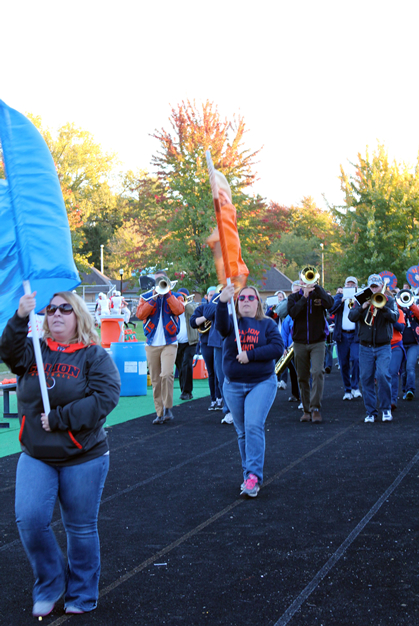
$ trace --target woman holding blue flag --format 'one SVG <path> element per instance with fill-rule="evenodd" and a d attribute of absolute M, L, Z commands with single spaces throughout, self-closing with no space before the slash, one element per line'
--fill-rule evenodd
<path fill-rule="evenodd" d="M 29 314 L 35 307 L 35 292 L 20 298 L 18 310 L 8 322 L 0 339 L 0 356 L 19 378 L 17 390 L 22 453 L 18 461 L 16 483 L 16 518 L 21 539 L 34 573 L 33 616 L 42 617 L 49 614 L 60 597 L 64 595 L 65 613 L 76 614 L 91 611 L 97 607 L 100 567 L 100 554 L 97 521 L 101 496 L 109 466 L 109 448 L 103 427 L 107 416 L 118 403 L 120 386 L 119 374 L 112 360 L 103 348 L 99 346 L 93 320 L 82 299 L 72 292 L 61 292 L 54 295 L 46 310 L 41 348 L 51 409 L 48 415 L 44 413 L 32 338 L 27 337 Z M 50 526 L 57 497 L 67 537 L 67 564 Z"/>

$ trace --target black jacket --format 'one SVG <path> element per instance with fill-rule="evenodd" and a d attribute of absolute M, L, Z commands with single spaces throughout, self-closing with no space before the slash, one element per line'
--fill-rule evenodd
<path fill-rule="evenodd" d="M 358 335 L 361 345 L 368 346 L 379 347 L 383 345 L 390 344 L 393 334 L 393 324 L 397 322 L 399 314 L 395 301 L 392 297 L 388 297 L 387 301 L 383 308 L 377 309 L 377 313 L 371 326 L 365 323 L 365 319 L 370 309 L 369 308 L 363 309 L 357 302 L 350 311 L 348 316 L 350 320 L 357 323 L 358 329 Z"/>
<path fill-rule="evenodd" d="M 326 329 L 325 310 L 333 307 L 334 301 L 332 296 L 328 295 L 324 289 L 317 284 L 307 299 L 304 297 L 302 288 L 299 292 L 290 294 L 288 298 L 288 313 L 294 321 L 293 334 L 293 341 L 297 343 L 308 344 L 318 343 L 325 340 L 326 336 L 325 327 Z"/>
<path fill-rule="evenodd" d="M 19 378 L 17 388 L 19 420 L 21 424 L 19 438 L 23 451 L 35 458 L 54 465 L 73 465 L 88 461 L 105 453 L 108 449 L 105 432 L 103 428 L 107 415 L 119 402 L 120 380 L 119 373 L 111 358 L 103 348 L 97 345 L 77 348 L 71 352 L 63 352 L 57 343 L 50 342 L 51 348 L 42 338 L 40 342 L 51 408 L 48 418 L 51 432 L 44 431 L 41 424 L 40 414 L 44 412 L 32 339 L 27 337 L 28 318 L 22 319 L 16 314 L 8 322 L 0 339 L 0 356 Z"/>

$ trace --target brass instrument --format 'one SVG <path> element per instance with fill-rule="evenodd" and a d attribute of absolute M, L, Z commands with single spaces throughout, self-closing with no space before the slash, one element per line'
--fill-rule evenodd
<path fill-rule="evenodd" d="M 151 296 L 147 298 L 143 298 L 143 296 L 139 296 L 145 301 L 153 299 L 156 295 L 166 295 L 170 290 L 174 288 L 178 281 L 170 281 L 166 278 L 162 277 L 159 281 L 154 288 L 154 292 Z"/>
<path fill-rule="evenodd" d="M 288 349 L 277 362 L 275 366 L 275 374 L 277 375 L 282 373 L 288 365 L 289 363 L 292 359 L 294 355 L 294 349 L 293 342 Z"/>
<path fill-rule="evenodd" d="M 399 292 L 395 297 L 397 305 L 400 307 L 409 308 L 414 304 L 415 298 L 415 297 L 412 291 L 408 289 L 403 289 L 399 291 Z"/>
<path fill-rule="evenodd" d="M 355 300 L 356 299 L 352 298 L 348 300 L 348 308 L 350 309 L 354 306 L 355 302 Z"/>
<path fill-rule="evenodd" d="M 315 267 L 311 266 L 306 266 L 301 270 L 300 275 L 301 280 L 307 285 L 313 285 L 318 282 L 319 278 L 320 280 L 320 275 Z"/>
<path fill-rule="evenodd" d="M 206 334 L 210 329 L 212 325 L 212 321 L 210 320 L 206 320 L 206 321 L 201 324 L 201 325 L 197 327 L 198 332 L 201 334 Z M 217 301 L 221 294 L 220 292 L 211 302 L 214 303 Z"/>
<path fill-rule="evenodd" d="M 193 301 L 195 297 L 195 294 L 191 294 L 188 296 L 182 292 L 179 292 L 183 295 L 184 301 L 185 304 L 189 303 Z"/>
<path fill-rule="evenodd" d="M 387 301 L 387 298 L 384 293 L 387 287 L 387 282 L 385 281 L 382 288 L 381 292 L 373 293 L 369 300 L 370 306 L 364 320 L 365 324 L 371 326 L 377 313 L 378 309 L 383 308 Z"/>

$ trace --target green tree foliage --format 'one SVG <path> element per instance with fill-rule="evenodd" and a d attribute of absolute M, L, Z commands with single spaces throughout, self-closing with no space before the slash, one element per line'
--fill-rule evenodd
<path fill-rule="evenodd" d="M 91 134 L 69 123 L 59 128 L 54 137 L 48 129 L 43 128 L 41 118 L 29 115 L 29 117 L 44 137 L 53 158 L 59 178 L 68 217 L 72 239 L 74 258 L 79 269 L 86 269 L 92 259 L 99 267 L 100 243 L 106 244 L 115 229 L 120 223 L 117 198 L 110 188 L 112 170 L 115 164 L 115 155 L 104 153 Z"/>
<path fill-rule="evenodd" d="M 273 249 L 282 253 L 285 259 L 280 270 L 293 280 L 297 279 L 302 268 L 306 265 L 312 265 L 318 268 L 320 274 L 322 259 L 322 251 L 320 243 L 324 245 L 325 286 L 331 288 L 337 286 L 343 279 L 335 267 L 334 256 L 341 253 L 340 236 L 340 229 L 331 211 L 318 208 L 312 197 L 304 197 L 300 206 L 291 206 L 288 213 L 286 231 L 279 240 L 274 242 Z"/>
<path fill-rule="evenodd" d="M 397 276 L 399 284 L 405 281 L 406 270 L 419 262 L 418 248 L 419 226 L 419 170 L 394 161 L 390 163 L 384 146 L 379 144 L 371 156 L 367 148 L 365 156 L 358 154 L 358 162 L 354 165 L 355 171 L 349 176 L 341 166 L 341 188 L 345 195 L 345 207 L 333 207 L 334 213 L 342 228 L 342 245 L 346 254 L 336 261 L 349 272 L 364 281 L 370 273 L 386 270 L 393 272 Z"/>
<path fill-rule="evenodd" d="M 156 130 L 152 136 L 159 142 L 159 150 L 153 157 L 152 162 L 156 168 L 162 192 L 156 195 L 145 222 L 139 225 L 145 238 L 142 246 L 133 251 L 131 261 L 140 269 L 157 265 L 171 268 L 171 276 L 183 280 L 183 284 L 194 290 L 200 290 L 217 281 L 211 252 L 206 242 L 216 223 L 204 151 L 210 150 L 215 167 L 224 173 L 231 186 L 234 204 L 237 210 L 238 229 L 242 246 L 242 255 L 254 277 L 259 277 L 272 258 L 271 246 L 274 231 L 279 231 L 285 224 L 283 217 L 284 209 L 274 204 L 266 204 L 262 198 L 246 195 L 243 190 L 254 182 L 256 175 L 253 168 L 258 151 L 251 153 L 244 147 L 245 122 L 241 116 L 231 121 L 221 119 L 217 109 L 212 103 L 206 102 L 200 107 L 188 101 L 172 109 L 170 118 L 171 130 Z"/>

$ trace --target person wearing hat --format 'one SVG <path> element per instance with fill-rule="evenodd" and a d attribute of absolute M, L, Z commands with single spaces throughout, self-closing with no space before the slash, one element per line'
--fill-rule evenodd
<path fill-rule="evenodd" d="M 287 315 L 287 297 L 284 291 L 279 290 L 273 295 L 277 297 L 277 303 L 267 307 L 265 315 L 271 318 L 277 323 L 279 331 L 281 332 L 281 327 L 283 321 Z M 277 376 L 277 385 L 278 389 L 287 389 L 288 369 L 284 369 L 286 370 Z"/>
<path fill-rule="evenodd" d="M 177 336 L 178 346 L 175 363 L 179 373 L 179 383 L 181 392 L 180 397 L 181 400 L 191 400 L 193 397 L 192 393 L 193 389 L 193 360 L 198 342 L 199 338 L 198 330 L 191 327 L 189 323 L 191 316 L 199 303 L 190 302 L 186 302 L 186 297 L 190 295 L 187 288 L 181 288 L 177 291 L 185 297 L 185 312 L 179 315 L 180 329 Z"/>
<path fill-rule="evenodd" d="M 386 296 L 387 300 L 383 308 L 375 308 L 368 299 L 361 305 L 356 301 L 348 315 L 350 321 L 357 323 L 357 327 L 360 346 L 359 351 L 360 375 L 362 386 L 364 403 L 367 414 L 364 421 L 370 423 L 378 419 L 377 400 L 377 394 L 379 401 L 379 409 L 382 413 L 382 421 L 392 421 L 391 404 L 391 378 L 389 370 L 391 355 L 391 341 L 393 334 L 393 325 L 397 322 L 399 315 L 395 301 L 391 296 Z M 384 284 L 382 277 L 378 274 L 371 274 L 368 279 L 368 286 L 374 294 L 382 292 Z M 375 378 L 378 385 L 378 395 L 375 389 Z"/>
<path fill-rule="evenodd" d="M 343 297 L 343 288 L 339 288 L 334 299 L 334 304 L 329 313 L 334 316 L 334 327 L 333 338 L 336 343 L 338 359 L 340 367 L 340 371 L 345 389 L 343 400 L 350 400 L 362 397 L 359 387 L 359 342 L 357 329 L 357 325 L 349 319 L 349 313 L 354 299 Z M 345 281 L 345 288 L 358 289 L 358 284 L 357 278 L 352 276 L 348 276 Z"/>

